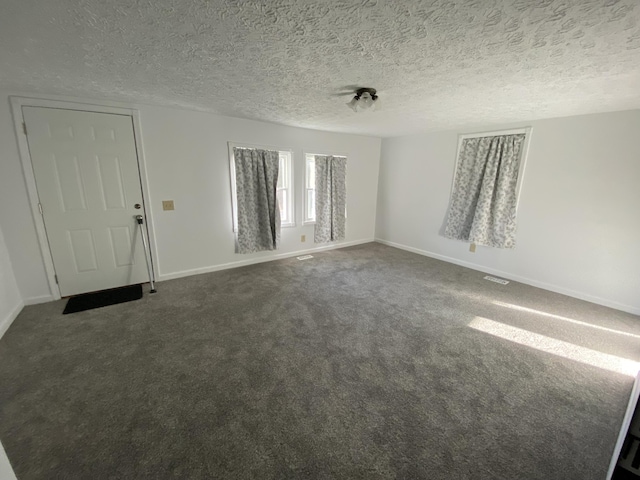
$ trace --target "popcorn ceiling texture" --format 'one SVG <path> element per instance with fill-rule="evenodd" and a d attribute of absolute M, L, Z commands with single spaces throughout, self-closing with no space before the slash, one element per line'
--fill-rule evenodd
<path fill-rule="evenodd" d="M 0 87 L 28 92 L 185 107 L 228 115 L 318 129 L 385 136 L 522 121 L 533 119 L 640 107 L 640 3 L 636 0 L 437 0 L 425 1 L 341 0 L 307 1 L 285 0 L 244 1 L 124 0 L 3 0 L 0 18 Z M 339 96 L 351 86 L 377 87 L 384 107 L 379 111 L 355 114 L 344 105 L 350 96 Z"/>

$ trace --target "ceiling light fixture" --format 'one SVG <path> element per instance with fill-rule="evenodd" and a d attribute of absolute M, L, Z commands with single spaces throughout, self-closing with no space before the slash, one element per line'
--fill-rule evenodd
<path fill-rule="evenodd" d="M 355 112 L 370 110 L 375 110 L 376 108 L 378 97 L 376 93 L 376 89 L 372 88 L 361 88 L 355 91 L 355 95 L 351 101 L 346 104 Z"/>

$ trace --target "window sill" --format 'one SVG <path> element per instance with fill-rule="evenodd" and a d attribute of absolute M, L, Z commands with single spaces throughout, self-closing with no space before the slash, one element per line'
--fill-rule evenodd
<path fill-rule="evenodd" d="M 303 221 L 303 226 L 308 225 L 315 225 L 315 220 L 313 221 Z"/>
<path fill-rule="evenodd" d="M 297 225 L 294 223 L 288 223 L 286 224 L 281 224 L 281 228 L 289 228 L 294 227 Z"/>

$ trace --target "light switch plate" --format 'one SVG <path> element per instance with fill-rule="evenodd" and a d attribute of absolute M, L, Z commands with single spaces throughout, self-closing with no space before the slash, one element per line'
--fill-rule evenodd
<path fill-rule="evenodd" d="M 471 243 L 469 249 L 470 252 L 475 253 L 476 249 L 476 245 L 475 243 Z"/>
<path fill-rule="evenodd" d="M 306 235 L 301 235 L 301 242 L 305 242 L 306 240 Z"/>
<path fill-rule="evenodd" d="M 172 200 L 165 200 L 167 201 L 162 201 L 162 204 L 163 210 L 167 211 L 170 210 L 174 210 L 174 201 Z"/>

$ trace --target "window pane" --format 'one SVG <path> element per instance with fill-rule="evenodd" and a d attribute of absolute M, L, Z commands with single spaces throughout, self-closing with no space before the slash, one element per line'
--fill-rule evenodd
<path fill-rule="evenodd" d="M 315 221 L 315 189 L 307 189 L 306 204 L 307 220 Z"/>
<path fill-rule="evenodd" d="M 315 188 L 315 160 L 312 159 L 307 161 L 306 183 L 306 187 L 311 189 Z"/>
<path fill-rule="evenodd" d="M 277 187 L 278 189 L 283 188 L 286 186 L 282 184 L 287 181 L 286 180 L 286 172 L 285 168 L 286 163 L 284 157 L 280 155 L 279 160 L 279 170 L 278 174 Z"/>
<path fill-rule="evenodd" d="M 277 196 L 281 219 L 281 223 L 288 223 L 289 221 L 288 216 L 288 212 L 287 191 L 282 189 L 277 189 Z"/>

